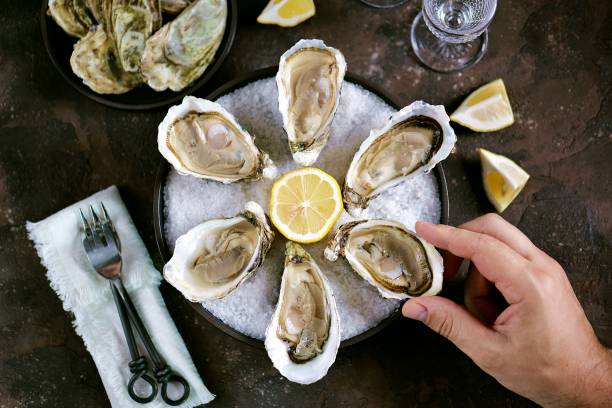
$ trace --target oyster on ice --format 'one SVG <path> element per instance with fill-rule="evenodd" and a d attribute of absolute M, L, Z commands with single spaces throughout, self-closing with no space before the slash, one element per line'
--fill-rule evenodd
<path fill-rule="evenodd" d="M 173 166 L 180 173 L 227 183 L 245 179 L 257 180 L 262 177 L 273 178 L 276 174 L 276 168 L 266 153 L 259 150 L 250 134 L 239 125 L 235 118 L 220 105 L 214 102 L 190 96 L 183 98 L 182 104 L 171 107 L 158 128 L 158 150 Z"/>
<path fill-rule="evenodd" d="M 83 83 L 96 92 L 102 94 L 119 94 L 124 93 L 140 85 L 142 81 L 139 74 L 135 73 L 125 72 L 122 68 L 116 53 L 114 44 L 107 34 L 103 26 L 99 24 L 94 30 L 89 32 L 75 44 L 70 60 L 70 64 L 74 73 L 83 80 Z"/>
<path fill-rule="evenodd" d="M 310 255 L 298 244 L 288 241 L 286 245 L 286 258 L 278 302 L 271 321 L 266 330 L 265 347 L 272 362 L 282 375 L 291 381 L 303 384 L 310 384 L 322 378 L 335 360 L 340 342 L 340 322 L 334 296 L 328 281 Z"/>
<path fill-rule="evenodd" d="M 227 5 L 226 0 L 198 0 L 188 6 L 172 21 L 166 24 L 148 39 L 141 59 L 141 69 L 146 83 L 152 88 L 158 91 L 162 91 L 168 88 L 174 91 L 182 90 L 200 76 L 209 65 L 221 43 L 225 30 L 227 15 Z"/>
<path fill-rule="evenodd" d="M 262 208 L 256 202 L 248 202 L 243 212 L 232 218 L 208 220 L 196 226 L 177 239 L 173 255 L 163 269 L 164 278 L 190 301 L 194 302 L 209 299 L 223 298 L 234 290 L 249 277 L 262 263 L 271 245 L 274 236 Z"/>
<path fill-rule="evenodd" d="M 326 46 L 322 40 L 301 40 L 281 56 L 278 72 L 276 78 L 278 90 L 278 102 L 290 148 L 295 161 L 305 166 L 313 164 L 324 147 L 329 137 L 331 123 L 339 102 L 340 92 L 346 69 L 346 63 L 344 57 L 337 49 Z"/>
<path fill-rule="evenodd" d="M 354 270 L 358 274 L 376 288 L 384 298 L 405 299 L 411 297 L 436 295 L 441 289 L 443 277 L 443 259 L 437 250 L 429 243 L 421 239 L 398 222 L 387 220 L 354 221 L 342 225 L 325 250 L 325 257 L 331 261 L 337 260 L 339 254 L 344 256 Z"/>
<path fill-rule="evenodd" d="M 371 131 L 369 137 L 361 144 L 348 169 L 343 189 L 343 199 L 345 207 L 350 214 L 356 217 L 367 206 L 370 200 L 386 189 L 406 180 L 428 171 L 450 154 L 456 141 L 456 136 L 443 106 L 433 106 L 422 101 L 417 101 L 393 114 L 383 128 Z"/>

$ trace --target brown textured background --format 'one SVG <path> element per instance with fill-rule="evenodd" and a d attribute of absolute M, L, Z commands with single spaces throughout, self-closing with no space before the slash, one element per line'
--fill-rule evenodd
<path fill-rule="evenodd" d="M 281 53 L 300 38 L 317 37 L 342 50 L 352 71 L 380 84 L 405 105 L 419 98 L 454 109 L 472 89 L 501 76 L 507 85 L 517 120 L 511 128 L 493 134 L 477 134 L 457 126 L 458 152 L 446 162 L 453 225 L 492 210 L 482 191 L 475 147 L 484 147 L 517 160 L 532 176 L 525 189 L 503 216 L 531 236 L 534 242 L 562 263 L 599 337 L 607 346 L 612 346 L 612 275 L 610 271 L 612 227 L 612 95 L 612 18 L 610 1 L 501 1 L 490 31 L 490 48 L 484 60 L 474 68 L 455 74 L 437 74 L 420 67 L 411 53 L 408 30 L 418 8 L 416 0 L 390 10 L 374 10 L 355 0 L 317 0 L 317 16 L 294 29 L 260 26 L 253 21 L 265 2 L 240 0 L 240 25 L 233 49 L 219 73 L 200 96 L 239 74 L 276 63 Z M 154 176 L 160 157 L 156 149 L 155 130 L 165 111 L 129 112 L 108 109 L 83 97 L 67 85 L 51 65 L 43 47 L 39 25 L 40 2 L 3 2 L 0 17 L 0 407 L 105 407 L 109 404 L 93 363 L 46 280 L 43 269 L 25 233 L 25 220 L 38 220 L 106 186 L 116 183 L 156 263 L 161 266 L 154 242 L 151 214 Z M 282 379 L 269 362 L 266 353 L 231 339 L 204 321 L 166 284 L 161 290 L 205 382 L 218 397 L 211 406 L 285 407 L 530 406 L 529 402 L 502 388 L 449 343 L 418 324 L 401 319 L 369 341 L 341 351 L 334 366 L 323 380 L 311 386 L 299 386 Z"/>

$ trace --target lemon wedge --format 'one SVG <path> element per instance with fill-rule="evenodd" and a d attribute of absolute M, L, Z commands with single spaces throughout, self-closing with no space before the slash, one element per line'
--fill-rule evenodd
<path fill-rule="evenodd" d="M 499 213 L 503 212 L 522 190 L 529 178 L 529 174 L 509 158 L 491 152 L 479 147 L 478 151 L 482 166 L 482 175 L 484 187 L 487 196 Z"/>
<path fill-rule="evenodd" d="M 293 27 L 315 15 L 315 6 L 313 0 L 270 0 L 260 15 L 258 16 L 257 21 L 262 24 L 275 24 L 284 27 Z"/>
<path fill-rule="evenodd" d="M 301 243 L 311 243 L 319 241 L 325 237 L 333 226 L 343 210 L 340 186 L 332 176 L 317 168 L 308 167 L 291 171 L 280 177 L 272 186 L 269 211 L 271 220 L 280 233 L 289 239 Z"/>
<path fill-rule="evenodd" d="M 471 129 L 480 132 L 490 132 L 499 130 L 514 124 L 514 118 L 512 110 L 505 86 L 502 79 L 498 79 L 479 88 L 470 94 L 454 113 L 450 116 L 451 120 Z"/>

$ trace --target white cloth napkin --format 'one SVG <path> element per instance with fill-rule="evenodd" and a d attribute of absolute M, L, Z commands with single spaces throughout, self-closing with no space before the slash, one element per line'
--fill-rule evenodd
<path fill-rule="evenodd" d="M 155 345 L 170 367 L 188 381 L 191 390 L 188 398 L 180 407 L 192 407 L 210 402 L 214 397 L 203 383 L 177 330 L 158 289 L 162 277 L 154 267 L 147 251 L 115 186 L 111 186 L 36 223 L 27 222 L 29 237 L 34 243 L 43 265 L 48 269 L 47 276 L 51 286 L 62 300 L 64 309 L 73 313 L 75 331 L 81 336 L 97 367 L 112 406 L 117 408 L 136 407 L 156 408 L 166 406 L 158 392 L 156 399 L 147 404 L 136 403 L 129 397 L 126 386 L 131 375 L 128 364 L 131 360 L 117 311 L 113 300 L 108 281 L 98 275 L 88 262 L 82 244 L 78 208 L 86 209 L 91 203 L 98 209 L 100 201 L 104 203 L 121 239 L 123 264 L 122 279 Z M 147 356 L 145 348 L 140 347 L 141 354 Z"/>

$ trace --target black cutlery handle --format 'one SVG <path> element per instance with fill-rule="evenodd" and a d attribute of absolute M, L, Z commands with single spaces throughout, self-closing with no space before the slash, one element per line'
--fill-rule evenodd
<path fill-rule="evenodd" d="M 162 385 L 161 392 L 162 399 L 170 406 L 175 406 L 179 405 L 185 401 L 188 397 L 190 392 L 190 388 L 188 382 L 182 377 L 175 373 L 166 365 L 155 371 L 155 376 L 158 382 Z M 182 385 L 183 389 L 182 395 L 176 399 L 173 399 L 168 396 L 167 391 L 168 384 L 173 382 L 178 383 Z"/>
<path fill-rule="evenodd" d="M 157 385 L 154 379 L 147 375 L 148 366 L 144 357 L 139 354 L 125 305 L 117 289 L 111 282 L 111 290 L 118 312 L 130 354 L 132 360 L 129 364 L 130 372 L 133 374 L 128 383 L 128 393 L 133 400 L 139 403 L 147 403 L 152 401 L 155 397 L 157 393 Z M 147 395 L 143 396 L 138 395 L 134 388 L 136 383 L 140 378 L 149 384 L 151 388 L 151 392 Z"/>
<path fill-rule="evenodd" d="M 155 367 L 154 373 L 157 380 L 162 386 L 162 398 L 168 404 L 174 406 L 179 405 L 189 397 L 190 389 L 188 382 L 181 376 L 171 370 L 157 350 L 150 337 L 131 300 L 127 291 L 119 278 L 112 281 L 123 301 L 130 319 L 134 325 L 143 343 L 144 344 Z M 171 382 L 177 382 L 183 386 L 183 392 L 182 396 L 175 400 L 170 399 L 167 394 L 167 385 Z"/>
<path fill-rule="evenodd" d="M 129 365 L 130 370 L 133 374 L 128 383 L 128 393 L 133 400 L 142 404 L 150 402 L 156 397 L 158 389 L 157 390 L 157 385 L 154 379 L 146 373 L 148 369 L 148 365 L 144 357 L 140 356 L 140 357 L 130 362 Z M 151 392 L 147 395 L 142 397 L 136 392 L 135 388 L 136 382 L 141 379 L 149 384 L 151 388 Z"/>

